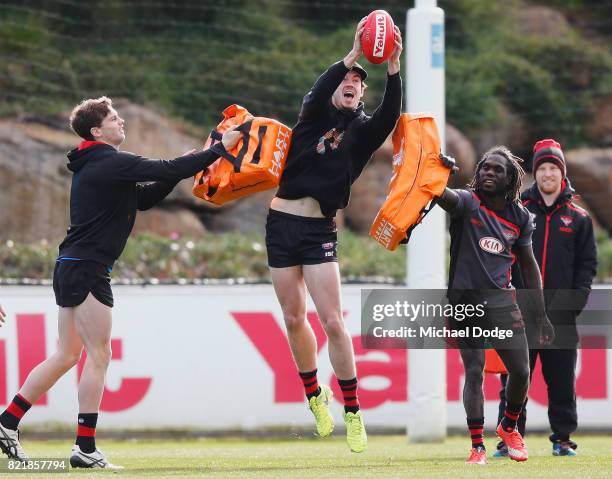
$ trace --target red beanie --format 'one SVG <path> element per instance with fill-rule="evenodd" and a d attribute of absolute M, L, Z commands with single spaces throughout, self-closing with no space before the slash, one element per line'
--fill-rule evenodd
<path fill-rule="evenodd" d="M 566 164 L 563 153 L 561 149 L 561 145 L 556 141 L 552 139 L 539 140 L 534 146 L 533 151 L 532 169 L 534 176 L 539 166 L 546 162 L 550 162 L 556 165 L 561 170 L 563 178 L 565 178 L 567 173 L 566 168 Z"/>

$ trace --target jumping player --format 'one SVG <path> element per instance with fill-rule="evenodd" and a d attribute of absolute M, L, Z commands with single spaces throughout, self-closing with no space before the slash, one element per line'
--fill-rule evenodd
<path fill-rule="evenodd" d="M 358 23 L 351 52 L 321 75 L 304 98 L 298 120 L 293 130 L 292 143 L 278 192 L 272 201 L 266 225 L 266 244 L 272 281 L 282 309 L 290 346 L 304 386 L 310 409 L 314 415 L 318 433 L 322 438 L 332 433 L 334 422 L 328 408 L 333 394 L 327 385 L 319 385 L 317 377 L 317 351 L 315 335 L 306 319 L 306 289 L 310 293 L 329 341 L 330 360 L 344 398 L 344 414 L 348 445 L 353 452 L 362 452 L 368 442 L 358 400 L 356 372 L 352 342 L 344 324 L 340 296 L 340 279 L 337 255 L 337 236 L 334 218 L 336 211 L 348 206 L 351 184 L 357 179 L 374 152 L 392 131 L 400 115 L 402 91 L 400 74 L 401 32 L 395 27 L 395 49 L 388 61 L 387 82 L 383 101 L 370 117 L 365 114 L 362 101 L 367 73 L 357 62 L 362 53 L 360 39 L 365 23 L 365 18 Z"/>
<path fill-rule="evenodd" d="M 534 290 L 532 296 L 537 312 L 535 320 L 542 344 L 549 344 L 554 336 L 552 326 L 545 314 L 541 288 L 540 273 L 531 248 L 532 222 L 530 214 L 519 202 L 519 192 L 524 172 L 520 165 L 520 160 L 505 147 L 497 146 L 485 153 L 477 165 L 476 172 L 467 190 L 446 188 L 439 202 L 440 206 L 450 213 L 451 253 L 448 296 L 451 303 L 484 304 L 486 313 L 483 323 L 490 328 L 513 329 L 513 338 L 502 340 L 489 339 L 501 357 L 509 373 L 506 390 L 507 404 L 503 418 L 497 428 L 497 434 L 508 446 L 510 458 L 517 461 L 527 461 L 528 453 L 521 436 L 516 429 L 516 423 L 527 393 L 529 382 L 529 363 L 527 342 L 521 312 L 517 306 L 510 275 L 512 263 L 516 257 L 521 267 L 526 286 Z M 461 354 L 465 371 L 463 400 L 472 441 L 472 446 L 467 464 L 486 464 L 486 452 L 483 440 L 484 410 L 483 378 L 485 341 L 478 338 L 466 338 L 461 344 Z M 454 326 L 462 327 L 455 321 Z"/>
<path fill-rule="evenodd" d="M 111 99 L 102 97 L 83 101 L 75 107 L 70 118 L 70 126 L 82 139 L 80 145 L 68 154 L 68 169 L 73 172 L 70 203 L 70 225 L 65 239 L 60 245 L 54 272 L 53 284 L 56 300 L 59 307 L 58 321 L 59 339 L 57 351 L 33 369 L 12 402 L 0 416 L 0 449 L 11 458 L 23 461 L 29 460 L 19 442 L 18 427 L 20 420 L 35 402 L 78 362 L 85 348 L 87 355 L 78 390 L 79 411 L 76 443 L 73 447 L 70 462 L 73 467 L 98 468 L 115 468 L 96 447 L 95 432 L 106 373 L 111 357 L 110 345 L 113 299 L 109 274 L 114 263 L 122 252 L 134 223 L 136 211 L 149 209 L 166 197 L 181 179 L 190 177 L 216 160 L 223 153 L 219 144 L 199 153 L 192 150 L 173 160 L 154 160 L 117 150 L 125 138 L 125 122 L 113 107 Z M 222 145 L 231 150 L 241 135 L 234 131 L 224 133 Z M 145 185 L 137 182 L 154 182 Z"/>

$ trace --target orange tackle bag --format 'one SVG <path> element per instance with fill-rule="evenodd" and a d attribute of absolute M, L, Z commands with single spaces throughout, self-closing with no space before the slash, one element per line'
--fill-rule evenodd
<path fill-rule="evenodd" d="M 386 248 L 392 251 L 402 242 L 406 242 L 412 230 L 434 206 L 436 198 L 442 194 L 448 182 L 450 170 L 444 166 L 439 158 L 440 152 L 440 141 L 434 118 L 428 114 L 410 114 L 404 113 L 400 117 L 392 136 L 393 146 L 393 174 L 390 182 L 388 195 L 374 221 L 369 235 Z"/>
<path fill-rule="evenodd" d="M 488 373 L 501 374 L 507 374 L 508 372 L 503 361 L 498 354 L 495 349 L 485 349 L 485 359 L 484 372 Z"/>
<path fill-rule="evenodd" d="M 278 187 L 289 149 L 292 132 L 290 128 L 273 119 L 253 116 L 244 107 L 234 104 L 223 110 L 223 119 L 211 133 L 203 148 L 208 148 L 213 144 L 221 141 L 223 133 L 233 126 L 239 125 L 237 131 L 241 132 L 242 136 L 235 148 L 227 152 L 205 170 L 196 174 L 192 191 L 193 195 L 218 205 L 261 191 Z"/>

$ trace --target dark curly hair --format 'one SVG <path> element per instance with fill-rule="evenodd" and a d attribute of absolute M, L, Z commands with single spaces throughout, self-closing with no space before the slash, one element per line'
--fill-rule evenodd
<path fill-rule="evenodd" d="M 519 157 L 515 155 L 505 146 L 495 146 L 484 153 L 482 157 L 477 164 L 476 169 L 471 181 L 466 186 L 474 191 L 480 189 L 479 178 L 479 173 L 485 160 L 494 154 L 506 158 L 508 174 L 510 177 L 510 182 L 507 188 L 505 198 L 507 202 L 511 202 L 518 201 L 520 197 L 520 192 L 525 172 L 521 165 L 524 161 Z"/>

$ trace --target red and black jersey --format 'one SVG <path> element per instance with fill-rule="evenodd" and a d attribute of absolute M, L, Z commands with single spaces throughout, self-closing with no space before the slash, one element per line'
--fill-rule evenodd
<path fill-rule="evenodd" d="M 496 290 L 500 292 L 513 290 L 511 271 L 515 258 L 513 251 L 514 246 L 530 246 L 533 227 L 530 214 L 519 202 L 507 203 L 503 210 L 495 211 L 487 208 L 475 191 L 457 189 L 458 204 L 449 212 L 451 216 L 450 230 L 451 238 L 451 261 L 449 273 L 449 297 L 456 297 L 450 291 L 479 291 L 490 296 L 489 305 L 493 307 L 508 306 L 514 304 L 514 296 L 510 294 L 494 294 Z"/>

